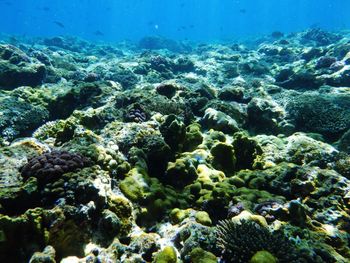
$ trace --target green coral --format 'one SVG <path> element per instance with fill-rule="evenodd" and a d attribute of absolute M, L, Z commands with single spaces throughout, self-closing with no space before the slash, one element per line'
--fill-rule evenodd
<path fill-rule="evenodd" d="M 209 226 L 212 224 L 212 220 L 210 218 L 209 214 L 207 212 L 203 211 L 200 211 L 195 214 L 195 218 L 198 223 Z"/>
<path fill-rule="evenodd" d="M 161 251 L 157 254 L 153 262 L 154 263 L 176 263 L 177 261 L 177 257 L 175 249 L 173 247 L 167 246 Z"/>
<path fill-rule="evenodd" d="M 197 123 L 194 123 L 186 127 L 186 133 L 184 145 L 184 150 L 187 151 L 193 151 L 198 145 L 202 143 L 203 139 L 203 136 L 201 132 L 201 125 Z"/>
<path fill-rule="evenodd" d="M 193 182 L 198 176 L 196 169 L 191 159 L 185 158 L 180 158 L 173 162 L 169 162 L 168 165 L 165 176 L 165 181 L 166 183 L 174 186 L 180 188 Z"/>
<path fill-rule="evenodd" d="M 126 197 L 133 201 L 140 202 L 144 199 L 145 196 L 144 185 L 142 182 L 144 181 L 143 178 L 142 174 L 135 168 L 130 171 L 128 176 L 123 180 L 120 182 L 119 187 L 120 189 Z"/>
<path fill-rule="evenodd" d="M 194 263 L 216 263 L 217 261 L 217 257 L 213 254 L 210 252 L 206 251 L 201 248 L 197 247 L 192 250 L 190 254 L 191 262 Z"/>
<path fill-rule="evenodd" d="M 249 262 L 250 263 L 275 263 L 279 262 L 277 260 L 270 252 L 262 250 L 255 253 Z"/>

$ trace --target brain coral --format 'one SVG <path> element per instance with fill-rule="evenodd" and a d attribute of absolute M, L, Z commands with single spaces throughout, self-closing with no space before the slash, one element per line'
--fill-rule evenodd
<path fill-rule="evenodd" d="M 65 151 L 51 151 L 53 152 L 48 152 L 36 157 L 29 159 L 28 163 L 23 166 L 20 171 L 22 176 L 25 180 L 31 177 L 36 177 L 40 181 L 45 183 L 51 181 L 65 173 L 75 171 L 76 169 L 85 167 L 91 164 L 89 159 L 81 155 L 76 153 L 72 153 Z"/>

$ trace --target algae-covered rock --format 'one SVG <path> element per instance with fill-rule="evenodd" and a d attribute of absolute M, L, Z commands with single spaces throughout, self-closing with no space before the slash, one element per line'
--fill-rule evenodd
<path fill-rule="evenodd" d="M 144 187 L 142 174 L 138 172 L 139 171 L 135 168 L 130 171 L 128 176 L 123 180 L 120 182 L 119 186 L 121 190 L 126 197 L 133 201 L 142 201 L 144 198 Z"/>
<path fill-rule="evenodd" d="M 168 116 L 167 116 L 164 122 L 160 127 L 160 130 L 164 138 L 164 141 L 170 146 L 173 151 L 177 151 L 183 147 L 183 144 L 185 139 L 186 133 L 186 129 L 185 125 L 181 121 L 177 119 L 175 115 L 170 115 Z"/>
<path fill-rule="evenodd" d="M 229 144 L 220 142 L 220 143 L 215 144 L 211 149 L 211 153 L 213 157 L 213 166 L 217 169 L 223 171 L 229 175 L 233 174 L 235 170 L 236 166 L 236 162 L 237 162 L 233 146 Z"/>
<path fill-rule="evenodd" d="M 200 124 L 196 123 L 194 123 L 186 127 L 186 134 L 184 144 L 184 150 L 186 151 L 190 151 L 194 150 L 197 146 L 201 144 L 203 140 L 203 136 L 201 132 L 201 128 Z"/>
<path fill-rule="evenodd" d="M 21 50 L 11 45 L 0 45 L 0 86 L 8 89 L 12 89 L 16 88 L 20 86 L 36 86 L 41 84 L 45 80 L 46 74 L 46 67 L 34 58 L 30 58 Z"/>
<path fill-rule="evenodd" d="M 254 98 L 249 102 L 247 110 L 248 112 L 248 117 L 249 125 L 253 131 L 257 133 L 274 134 L 278 133 L 283 132 L 283 122 L 285 115 L 284 109 L 274 101 L 270 99 L 258 98 Z M 290 132 L 288 129 L 287 131 L 289 134 Z"/>
<path fill-rule="evenodd" d="M 154 233 L 140 233 L 140 234 L 132 236 L 131 241 L 129 245 L 129 250 L 138 255 L 139 256 L 141 256 L 144 261 L 151 262 L 152 260 L 152 254 L 160 249 L 160 245 L 157 241 L 160 237 L 158 234 Z"/>
<path fill-rule="evenodd" d="M 44 225 L 44 211 L 40 207 L 35 209 L 27 210 L 24 214 L 12 217 L 4 215 L 0 215 L 0 231 L 1 235 L 0 244 L 0 262 L 28 262 L 32 254 L 37 251 L 40 251 L 46 242 L 46 238 L 47 234 Z"/>
<path fill-rule="evenodd" d="M 199 247 L 206 251 L 215 251 L 215 246 L 216 238 L 214 234 L 214 230 L 212 228 L 193 222 L 188 222 L 181 230 L 178 234 L 177 237 L 178 240 L 183 242 L 183 246 L 180 251 L 181 258 L 188 259 L 192 250 Z"/>
<path fill-rule="evenodd" d="M 195 218 L 198 223 L 209 226 L 212 224 L 212 220 L 210 218 L 209 214 L 207 212 L 203 211 L 200 211 L 195 214 Z"/>
<path fill-rule="evenodd" d="M 210 252 L 206 251 L 199 247 L 193 249 L 190 254 L 191 262 L 196 263 L 216 263 L 217 261 L 217 257 L 213 254 Z"/>
<path fill-rule="evenodd" d="M 350 129 L 344 133 L 340 139 L 338 143 L 338 149 L 347 153 L 350 154 Z"/>
<path fill-rule="evenodd" d="M 163 83 L 159 85 L 156 88 L 157 93 L 158 93 L 170 99 L 175 96 L 176 92 L 179 88 L 176 84 L 170 83 Z"/>
<path fill-rule="evenodd" d="M 28 136 L 37 128 L 46 121 L 48 120 L 49 116 L 49 111 L 40 105 L 35 105 L 29 102 L 14 97 L 6 96 L 2 97 L 0 93 L 0 135 L 6 140 L 11 141 L 21 136 Z"/>
<path fill-rule="evenodd" d="M 232 118 L 224 113 L 220 111 L 218 111 L 212 108 L 208 108 L 207 110 L 206 108 L 205 114 L 202 121 L 204 126 L 208 128 L 210 128 L 227 133 L 233 133 L 238 131 L 239 127 L 236 121 Z"/>
<path fill-rule="evenodd" d="M 260 251 L 256 252 L 250 260 L 249 263 L 276 263 L 277 261 L 277 260 L 270 252 L 262 250 L 263 251 Z"/>
<path fill-rule="evenodd" d="M 193 163 L 190 159 L 189 159 L 182 158 L 178 159 L 174 162 L 169 162 L 165 176 L 165 181 L 166 183 L 180 188 L 191 183 L 192 182 L 196 179 L 198 175 L 197 174 L 196 168 Z"/>
<path fill-rule="evenodd" d="M 178 208 L 175 208 L 171 211 L 170 216 L 172 223 L 176 223 L 174 224 L 180 223 L 187 217 L 188 217 L 190 213 L 189 212 L 188 210 L 182 210 Z"/>
<path fill-rule="evenodd" d="M 244 89 L 240 87 L 226 87 L 221 90 L 220 91 L 218 95 L 219 98 L 226 101 L 235 101 L 242 102 L 244 97 Z"/>
<path fill-rule="evenodd" d="M 164 248 L 163 249 L 163 250 L 158 253 L 155 258 L 153 262 L 154 263 L 176 263 L 177 261 L 177 257 L 175 249 L 172 247 L 168 246 Z"/>
<path fill-rule="evenodd" d="M 262 150 L 257 141 L 248 137 L 248 136 L 242 133 L 236 133 L 234 137 L 233 145 L 236 158 L 237 159 L 236 164 L 236 168 L 237 170 L 246 169 L 251 169 L 254 165 L 257 158 L 262 154 Z"/>

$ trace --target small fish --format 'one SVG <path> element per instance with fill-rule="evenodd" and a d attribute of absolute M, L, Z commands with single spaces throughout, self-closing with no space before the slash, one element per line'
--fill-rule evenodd
<path fill-rule="evenodd" d="M 239 12 L 243 14 L 244 14 L 248 11 L 245 9 L 240 9 Z"/>
<path fill-rule="evenodd" d="M 51 10 L 49 7 L 46 6 L 41 9 L 46 12 L 47 12 Z"/>
<path fill-rule="evenodd" d="M 273 38 L 277 38 L 275 39 L 280 38 L 281 38 L 285 35 L 281 32 L 279 31 L 275 31 L 271 33 L 271 37 Z"/>
<path fill-rule="evenodd" d="M 157 24 L 155 24 L 154 27 L 157 31 L 159 29 L 159 25 Z"/>
<path fill-rule="evenodd" d="M 58 21 L 54 21 L 53 23 L 62 28 L 65 28 L 64 24 Z"/>
<path fill-rule="evenodd" d="M 104 36 L 104 33 L 99 30 L 96 30 L 93 34 L 97 36 Z"/>
<path fill-rule="evenodd" d="M 181 26 L 177 28 L 177 32 L 178 31 L 186 30 L 188 28 L 185 26 Z"/>

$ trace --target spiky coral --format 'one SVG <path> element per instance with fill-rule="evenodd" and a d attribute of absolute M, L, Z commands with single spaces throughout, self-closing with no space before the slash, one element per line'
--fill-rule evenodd
<path fill-rule="evenodd" d="M 250 262 L 252 258 L 257 252 L 266 251 L 277 259 L 277 262 L 283 263 L 284 262 L 288 263 L 295 262 L 302 262 L 298 257 L 298 252 L 294 246 L 281 231 L 270 232 L 267 228 L 262 227 L 256 223 L 251 221 L 241 221 L 239 224 L 231 220 L 224 220 L 218 223 L 216 234 L 217 232 L 217 238 L 218 246 L 222 251 L 222 258 L 224 263 L 243 263 Z"/>

